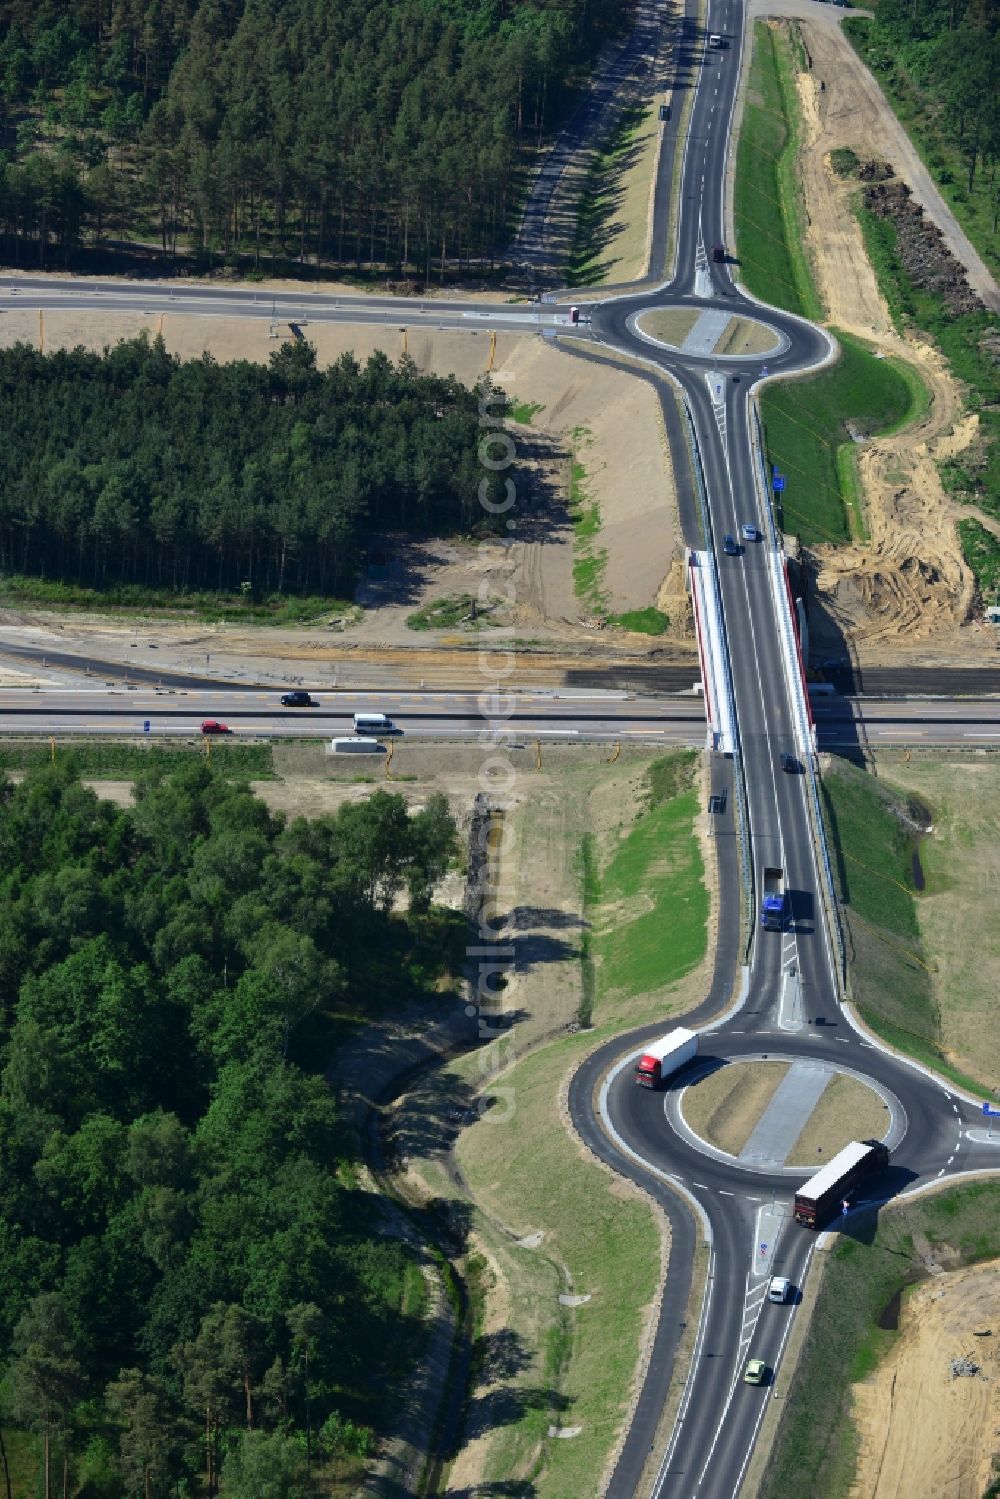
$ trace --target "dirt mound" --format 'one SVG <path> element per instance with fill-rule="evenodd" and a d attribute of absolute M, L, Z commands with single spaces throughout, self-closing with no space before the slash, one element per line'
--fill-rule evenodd
<path fill-rule="evenodd" d="M 857 175 L 860 180 L 868 182 L 883 182 L 893 177 L 893 170 L 889 164 L 876 158 L 861 162 L 858 167 Z"/>
<path fill-rule="evenodd" d="M 902 264 L 914 285 L 941 298 L 953 316 L 983 310 L 983 303 L 969 285 L 964 268 L 953 255 L 939 229 L 927 219 L 920 204 L 915 202 L 907 185 L 891 175 L 891 170 L 885 162 L 872 161 L 863 164 L 859 177 L 867 166 L 870 170 L 863 196 L 864 206 L 877 216 L 892 223 L 896 231 L 896 248 Z"/>
<path fill-rule="evenodd" d="M 815 590 L 824 615 L 869 659 L 875 644 L 900 645 L 956 643 L 956 632 L 973 618 L 975 581 L 960 552 L 949 505 L 942 493 L 936 467 L 942 448 L 955 445 L 959 437 L 954 430 L 931 442 L 919 437 L 933 437 L 941 419 L 933 406 L 918 429 L 870 444 L 859 453 L 859 467 L 868 499 L 869 543 L 837 548 L 823 547 L 815 549 Z M 822 650 L 823 622 L 812 638 Z"/>
<path fill-rule="evenodd" d="M 962 556 L 955 525 L 957 507 L 942 490 L 936 464 L 961 452 L 976 436 L 977 418 L 964 413 L 962 393 L 941 354 L 925 340 L 896 334 L 850 204 L 861 175 L 869 192 L 880 193 L 890 184 L 894 202 L 899 160 L 887 163 L 873 152 L 874 122 L 866 91 L 870 79 L 841 33 L 819 22 L 801 24 L 814 69 L 796 74 L 803 124 L 798 165 L 806 211 L 807 241 L 818 288 L 832 326 L 862 337 L 883 353 L 915 365 L 931 396 L 927 411 L 899 435 L 860 442 L 857 450 L 869 538 L 845 547 L 815 547 L 811 557 L 810 645 L 814 655 L 830 654 L 848 639 L 869 665 L 910 648 L 945 659 L 981 658 L 987 637 L 970 624 L 975 584 Z M 899 201 L 911 205 L 904 215 L 917 235 L 924 216 L 904 187 Z M 838 175 L 833 166 L 848 150 L 862 165 L 848 178 Z M 968 295 L 960 266 L 955 274 Z"/>

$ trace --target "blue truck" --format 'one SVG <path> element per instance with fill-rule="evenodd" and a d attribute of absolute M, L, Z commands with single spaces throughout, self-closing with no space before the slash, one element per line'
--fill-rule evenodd
<path fill-rule="evenodd" d="M 779 867 L 765 867 L 762 872 L 763 882 L 763 895 L 760 918 L 762 929 L 783 931 L 789 912 L 789 895 L 785 885 L 783 869 Z"/>

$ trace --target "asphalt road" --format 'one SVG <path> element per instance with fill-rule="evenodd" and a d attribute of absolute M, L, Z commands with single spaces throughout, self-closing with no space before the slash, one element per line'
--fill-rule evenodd
<path fill-rule="evenodd" d="M 512 307 L 456 302 L 381 301 L 304 292 L 270 296 L 211 287 L 0 278 L 0 309 L 22 305 L 237 315 L 295 322 L 333 321 L 543 331 L 579 357 L 620 353 L 641 362 L 660 388 L 686 540 L 716 550 L 739 733 L 739 757 L 711 767 L 720 809 L 712 818 L 718 859 L 719 927 L 711 992 L 686 1021 L 696 1025 L 717 1014 L 732 990 L 739 962 L 740 877 L 734 811 L 742 780 L 755 904 L 763 865 L 780 864 L 792 893 L 792 919 L 783 934 L 752 930 L 743 1002 L 703 1038 L 701 1065 L 754 1055 L 822 1057 L 875 1082 L 893 1099 L 892 1163 L 888 1173 L 865 1188 L 872 1199 L 889 1198 L 904 1189 L 1000 1162 L 976 1124 L 978 1108 L 901 1059 L 871 1047 L 851 1026 L 841 1006 L 831 940 L 820 903 L 803 776 L 781 774 L 778 756 L 795 741 L 762 542 L 734 559 L 721 556 L 721 536 L 756 516 L 749 401 L 754 382 L 820 364 L 834 353 L 826 334 L 799 319 L 758 306 L 736 288 L 732 262 L 714 263 L 709 247 L 725 241 L 724 191 L 731 119 L 743 49 L 743 9 L 733 0 L 710 0 L 704 32 L 698 28 L 693 0 L 687 0 L 675 60 L 678 84 L 695 89 L 688 134 L 679 142 L 680 210 L 672 279 L 657 291 L 638 289 L 591 307 L 591 322 L 572 327 L 565 303 Z M 752 1171 L 693 1142 L 682 1121 L 683 1075 L 662 1095 L 635 1088 L 628 1061 L 606 1082 L 607 1067 L 643 1040 L 642 1033 L 610 1043 L 584 1064 L 570 1086 L 569 1104 L 576 1128 L 596 1153 L 649 1188 L 674 1226 L 670 1269 L 646 1379 L 609 1488 L 610 1499 L 734 1497 L 742 1484 L 770 1395 L 739 1378 L 748 1353 L 779 1369 L 796 1308 L 764 1305 L 761 1287 L 773 1270 L 803 1285 L 816 1237 L 790 1224 L 790 1195 L 803 1173 Z M 409 733 L 419 724 L 436 733 L 502 721 L 528 736 L 544 732 L 655 735 L 696 731 L 700 703 L 669 710 L 652 701 L 562 700 L 526 694 L 510 718 L 447 695 L 437 707 L 406 695 L 397 703 L 380 692 L 377 706 L 394 710 Z M 655 347 L 638 332 L 637 315 L 656 305 L 717 308 L 759 317 L 775 328 L 777 351 L 765 361 L 705 358 Z M 924 743 L 946 728 L 971 742 L 995 735 L 992 704 L 922 705 L 894 717 L 896 705 L 865 703 L 860 727 L 856 707 L 828 699 L 815 705 L 820 734 L 850 745 L 898 731 Z M 699 1236 L 711 1244 L 710 1270 L 679 1414 L 662 1454 L 655 1433 L 673 1379 Z M 193 727 L 203 711 L 193 698 L 138 691 L 112 706 L 133 724 L 140 712 Z M 277 728 L 270 704 L 232 699 L 215 691 L 210 717 L 239 716 L 239 727 L 303 732 L 298 714 Z M 665 213 L 673 149 L 663 152 L 655 194 L 653 264 L 666 264 Z M 87 702 L 76 712 L 41 695 L 37 726 L 114 720 Z M 711 517 L 703 535 L 688 452 L 688 421 L 694 434 Z M 0 702 L 0 726 L 27 722 L 6 694 Z M 345 720 L 325 704 L 315 721 L 326 732 Z M 838 1231 L 868 1234 L 864 1217 L 847 1217 Z M 785 982 L 795 974 L 799 1003 L 787 1006 Z M 723 34 L 723 48 L 707 47 L 708 30 Z M 977 691 L 996 690 L 990 673 Z"/>
<path fill-rule="evenodd" d="M 197 733 L 205 719 L 223 720 L 237 736 L 327 738 L 352 733 L 354 712 L 386 711 L 407 740 L 453 738 L 471 741 L 509 731 L 524 738 L 607 739 L 699 747 L 706 742 L 703 698 L 693 693 L 653 696 L 581 690 L 521 692 L 335 691 L 313 690 L 314 707 L 284 708 L 277 690 L 234 688 L 221 683 L 173 686 L 135 682 L 79 688 L 0 688 L 0 735 L 30 734 L 63 737 L 92 735 L 172 737 Z M 988 747 L 1000 743 L 1000 698 L 941 700 L 817 698 L 813 704 L 819 749 L 850 755 L 878 745 Z M 776 764 L 792 739 L 768 741 Z M 796 781 L 775 771 L 776 785 Z"/>

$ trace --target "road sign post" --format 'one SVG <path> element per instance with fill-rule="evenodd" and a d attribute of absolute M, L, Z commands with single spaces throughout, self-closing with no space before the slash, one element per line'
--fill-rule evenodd
<path fill-rule="evenodd" d="M 850 1205 L 848 1199 L 843 1199 L 841 1204 L 842 1212 L 842 1216 L 846 1216 L 849 1210 Z"/>

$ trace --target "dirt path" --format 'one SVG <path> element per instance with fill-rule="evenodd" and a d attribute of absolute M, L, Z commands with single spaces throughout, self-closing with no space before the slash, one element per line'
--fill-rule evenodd
<path fill-rule="evenodd" d="M 807 239 L 815 280 L 831 326 L 862 337 L 886 354 L 915 365 L 931 396 L 927 412 L 901 434 L 864 443 L 858 453 L 870 540 L 847 547 L 819 546 L 812 550 L 818 564 L 815 605 L 810 617 L 811 647 L 820 656 L 849 638 L 867 665 L 907 652 L 980 662 L 993 640 L 971 620 L 975 582 L 961 554 L 955 523 L 959 510 L 942 489 L 936 464 L 962 450 L 975 436 L 978 418 L 963 414 L 963 396 L 944 359 L 928 342 L 896 334 L 850 205 L 857 185 L 834 174 L 829 153 L 847 145 L 864 157 L 876 151 L 902 170 L 894 154 L 893 117 L 879 91 L 874 89 L 886 122 L 874 123 L 868 75 L 841 32 L 837 15 L 827 6 L 784 0 L 766 10 L 802 17 L 801 33 L 812 70 L 796 74 L 801 116 L 799 174 L 806 209 Z"/>
<path fill-rule="evenodd" d="M 854 1388 L 854 1419 L 862 1439 L 856 1479 L 850 1499 L 921 1499 L 979 1499 L 994 1476 L 992 1462 L 1000 1419 L 1000 1268 L 993 1262 L 933 1277 L 914 1291 L 903 1302 L 898 1343 L 870 1377 Z M 952 1378 L 950 1361 L 970 1355 L 983 1368 L 981 1376 Z M 974 1336 L 989 1329 L 989 1336 Z"/>

